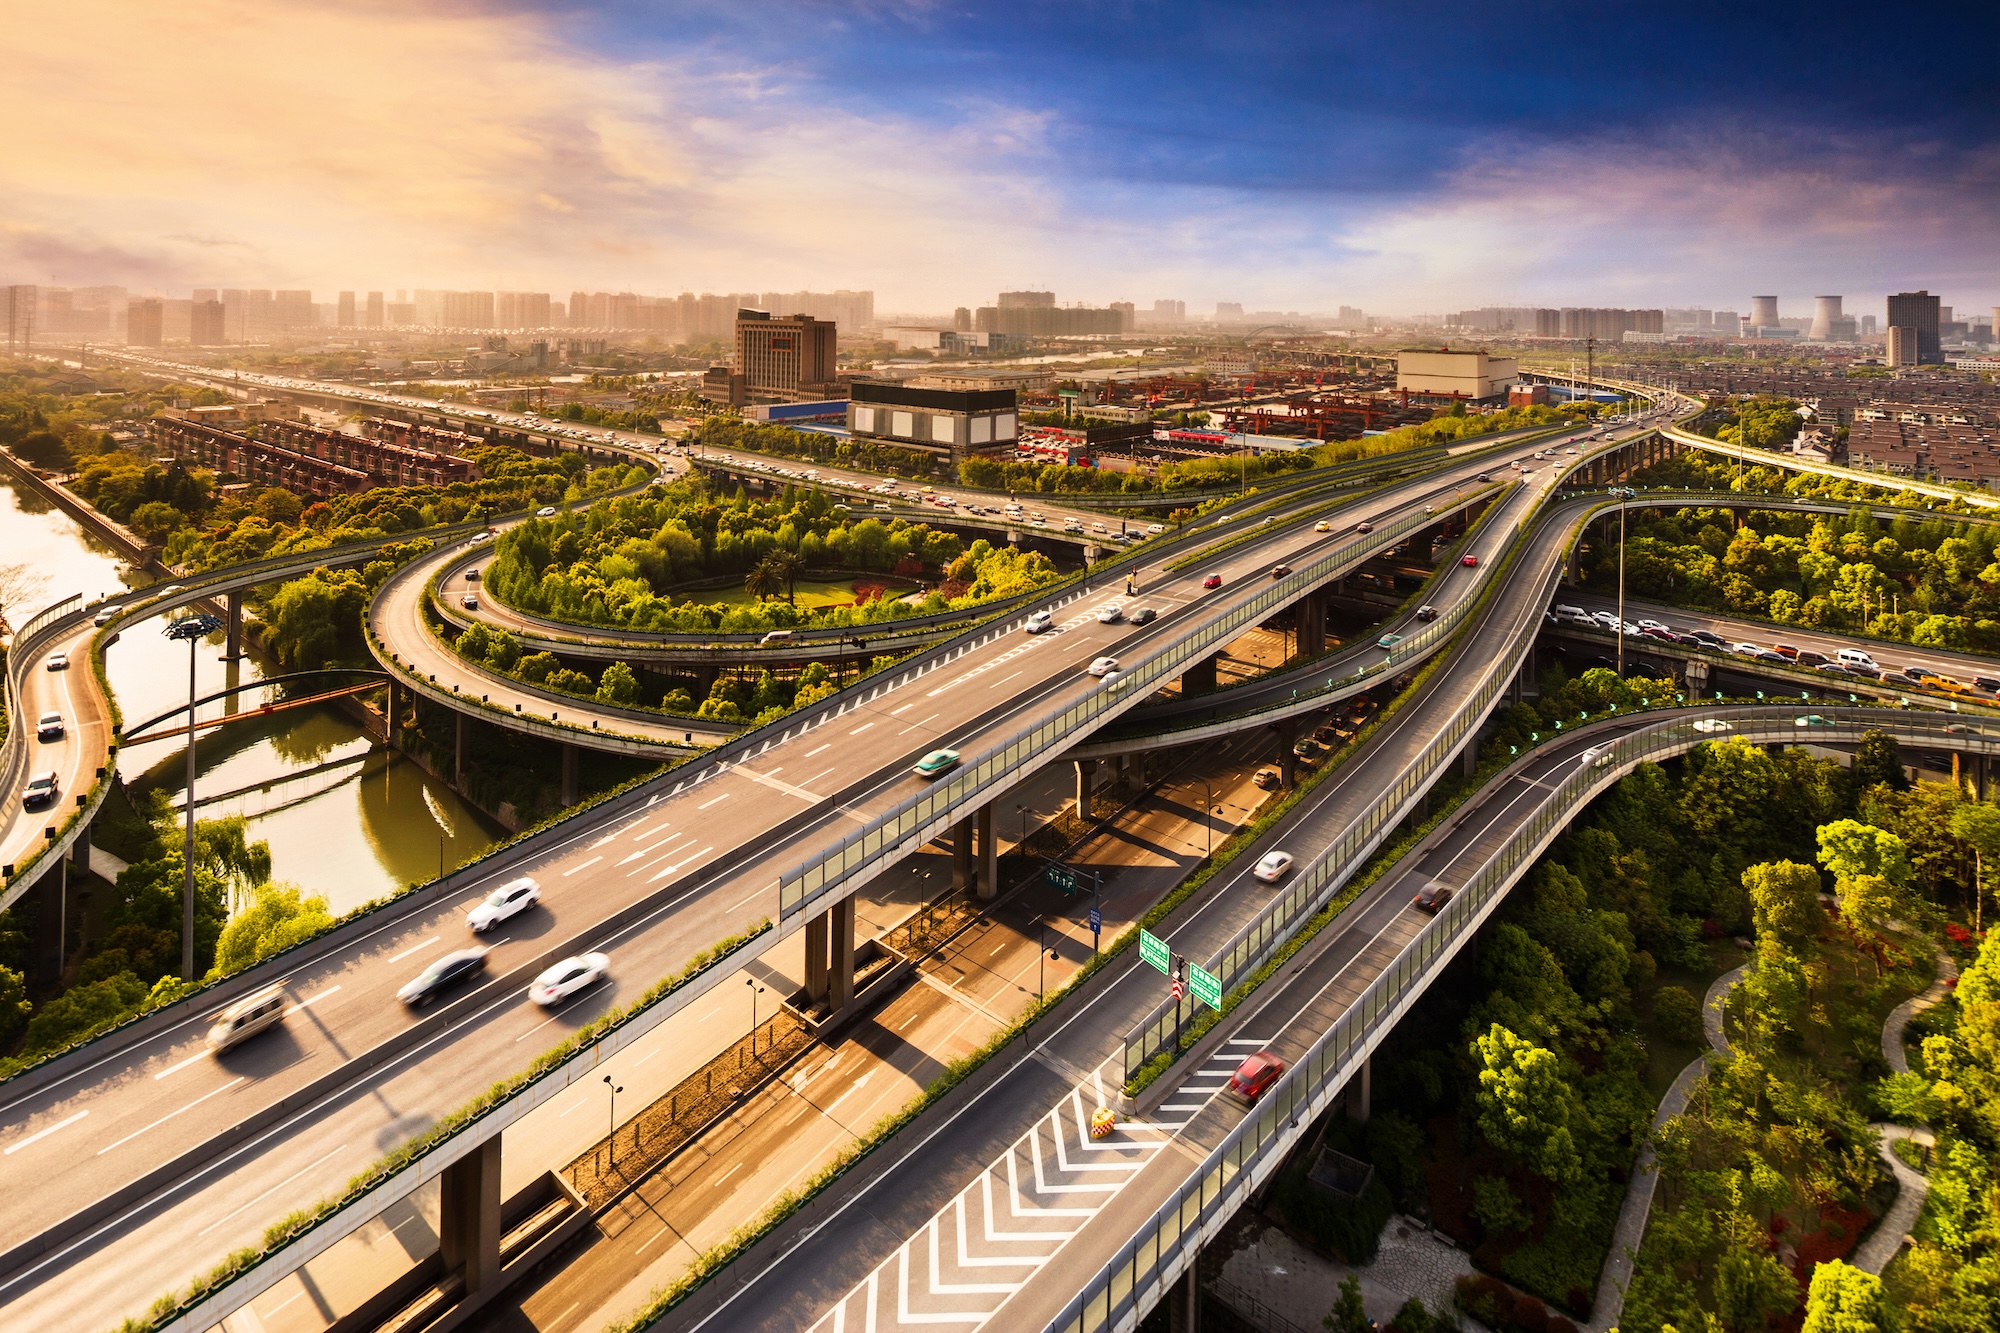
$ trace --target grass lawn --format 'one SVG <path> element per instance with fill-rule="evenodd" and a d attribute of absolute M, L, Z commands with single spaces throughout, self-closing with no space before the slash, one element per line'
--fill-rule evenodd
<path fill-rule="evenodd" d="M 1694 971 L 1663 965 L 1652 983 L 1635 990 L 1634 1007 L 1640 1014 L 1651 1015 L 1653 995 L 1664 985 L 1679 985 L 1701 1000 L 1714 979 L 1746 961 L 1747 954 L 1727 938 L 1710 941 L 1707 946 L 1711 962 L 1706 968 Z M 1705 1038 L 1686 1043 L 1670 1041 L 1647 1021 L 1644 1032 L 1647 1049 L 1647 1063 L 1644 1073 L 1645 1086 L 1655 1101 L 1662 1097 L 1688 1063 L 1709 1048 Z"/>
<path fill-rule="evenodd" d="M 796 586 L 796 604 L 802 610 L 810 611 L 827 607 L 854 603 L 857 599 L 852 579 L 835 581 L 801 580 Z M 696 603 L 735 606 L 753 606 L 759 600 L 740 586 L 695 591 L 689 595 Z M 868 582 L 885 585 L 886 580 L 871 575 Z M 890 584 L 892 592 L 896 590 L 896 585 Z"/>

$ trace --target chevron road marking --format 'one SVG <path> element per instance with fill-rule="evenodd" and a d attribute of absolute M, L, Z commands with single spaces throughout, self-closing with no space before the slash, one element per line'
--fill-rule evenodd
<path fill-rule="evenodd" d="M 812 1333 L 885 1333 L 889 1329 L 950 1326 L 976 1333 L 1163 1150 L 1173 1145 L 1190 1116 L 1204 1108 L 1242 1056 L 1225 1050 L 1189 1072 L 1162 1120 L 1123 1120 L 1107 1140 L 1092 1140 L 1087 1129 L 1090 1110 L 1107 1102 L 1105 1079 L 1109 1063 L 1080 1080 L 920 1228 L 812 1325 Z"/>

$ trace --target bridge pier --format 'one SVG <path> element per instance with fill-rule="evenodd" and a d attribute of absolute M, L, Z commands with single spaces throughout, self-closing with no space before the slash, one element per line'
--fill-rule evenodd
<path fill-rule="evenodd" d="M 67 921 L 69 904 L 67 861 L 63 860 L 56 866 L 44 871 L 32 890 L 37 899 L 36 921 L 30 981 L 38 985 L 59 986 L 66 956 Z"/>
<path fill-rule="evenodd" d="M 1281 749 L 1280 756 L 1281 786 L 1288 791 L 1296 787 L 1298 759 L 1293 748 L 1297 740 L 1298 726 L 1297 720 L 1288 718 L 1272 724 L 1272 728 L 1279 736 Z"/>
<path fill-rule="evenodd" d="M 809 920 L 805 928 L 805 993 L 809 1002 L 817 1002 L 825 999 L 829 989 L 829 954 L 830 914 L 822 913 Z"/>
<path fill-rule="evenodd" d="M 385 711 L 385 744 L 392 749 L 397 747 L 398 743 L 401 706 L 403 689 L 392 674 L 387 684 Z"/>
<path fill-rule="evenodd" d="M 579 747 L 564 742 L 561 747 L 561 804 L 566 807 L 576 804 L 579 798 Z"/>
<path fill-rule="evenodd" d="M 962 892 L 973 884 L 974 840 L 975 822 L 974 818 L 969 817 L 953 825 L 950 832 L 952 860 L 951 892 Z"/>
<path fill-rule="evenodd" d="M 1074 761 L 1076 773 L 1076 808 L 1079 819 L 1089 819 L 1092 815 L 1092 797 L 1094 789 L 1097 763 L 1095 759 L 1079 759 Z"/>
<path fill-rule="evenodd" d="M 1181 1275 L 1175 1280 L 1168 1297 L 1169 1333 L 1199 1333 L 1200 1293 L 1197 1261 L 1191 1259 Z"/>
<path fill-rule="evenodd" d="M 1213 693 L 1218 687 L 1218 666 L 1221 655 L 1219 651 L 1189 666 L 1180 679 L 1182 695 Z"/>
<path fill-rule="evenodd" d="M 1372 1095 L 1372 1057 L 1364 1059 L 1359 1071 L 1348 1083 L 1345 1111 L 1349 1119 L 1364 1123 L 1370 1118 Z"/>
<path fill-rule="evenodd" d="M 998 896 L 999 886 L 997 869 L 998 851 L 998 840 L 996 836 L 993 804 L 989 802 L 977 811 L 978 852 L 979 866 L 977 895 L 981 901 L 990 901 Z"/>
<path fill-rule="evenodd" d="M 454 754 L 453 781 L 455 786 L 463 791 L 468 760 L 469 738 L 469 717 L 463 712 L 454 710 L 455 723 L 454 734 Z"/>
<path fill-rule="evenodd" d="M 227 619 L 224 661 L 235 661 L 242 658 L 243 590 L 235 590 L 227 594 Z"/>
<path fill-rule="evenodd" d="M 1296 655 L 1301 659 L 1316 657 L 1325 652 L 1328 591 L 1324 589 L 1317 589 L 1298 602 L 1295 609 L 1296 629 Z"/>
<path fill-rule="evenodd" d="M 447 1271 L 459 1271 L 463 1286 L 457 1310 L 469 1311 L 498 1285 L 500 1273 L 502 1139 L 496 1135 L 444 1170 L 440 1184 L 439 1250 Z"/>
<path fill-rule="evenodd" d="M 805 992 L 809 1002 L 825 1002 L 827 1022 L 847 1006 L 853 995 L 855 940 L 854 900 L 850 897 L 841 900 L 807 922 L 805 930 Z"/>

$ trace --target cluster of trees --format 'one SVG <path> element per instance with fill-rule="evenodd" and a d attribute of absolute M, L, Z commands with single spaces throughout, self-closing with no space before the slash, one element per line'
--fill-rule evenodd
<path fill-rule="evenodd" d="M 1722 442 L 1769 450 L 1784 450 L 1803 427 L 1804 419 L 1798 413 L 1799 404 L 1784 397 L 1762 396 L 1740 403 L 1707 432 Z"/>
<path fill-rule="evenodd" d="M 68 1045 L 148 1007 L 176 1000 L 188 988 L 180 978 L 185 861 L 180 828 L 163 793 L 153 792 L 138 815 L 107 815 L 103 831 L 133 857 L 103 908 L 101 929 L 79 954 L 66 960 L 63 991 L 35 1006 L 28 1001 L 24 979 L 37 902 L 26 900 L 0 915 L 0 1048 L 11 1060 L 29 1061 Z M 195 957 L 197 974 L 224 976 L 333 925 L 325 900 L 271 879 L 271 857 L 264 842 L 247 842 L 243 818 L 197 820 L 194 864 L 196 892 Z"/>
<path fill-rule="evenodd" d="M 419 538 L 383 548 L 379 556 L 359 568 L 323 568 L 280 585 L 266 600 L 261 610 L 264 627 L 263 645 L 287 670 L 304 671 L 339 666 L 374 666 L 363 639 L 363 613 L 369 598 L 397 567 L 434 549 L 429 539 Z"/>
<path fill-rule="evenodd" d="M 1691 508 L 1635 511 L 1628 521 L 1625 573 L 1627 594 L 1944 649 L 2000 652 L 2000 526 L 1935 518 L 1884 523 L 1862 507 L 1843 517 L 1757 510 L 1738 528 L 1727 511 Z M 1586 555 L 1587 576 L 1592 586 L 1610 588 L 1617 579 L 1616 535 Z"/>
<path fill-rule="evenodd" d="M 702 447 L 742 450 L 776 456 L 839 465 L 888 475 L 931 476 L 941 471 L 938 457 L 926 451 L 892 446 L 863 440 L 842 440 L 832 436 L 775 425 L 746 421 L 727 415 L 711 415 L 704 418 L 697 439 Z"/>
<path fill-rule="evenodd" d="M 562 620 L 646 631 L 745 632 L 800 625 L 868 624 L 1027 591 L 1060 577 L 1051 562 L 1039 554 L 977 542 L 967 549 L 959 535 L 900 520 L 851 519 L 818 490 L 788 489 L 772 502 L 756 503 L 741 489 L 724 501 L 696 478 L 634 496 L 600 501 L 588 510 L 525 523 L 503 535 L 483 581 L 489 594 L 521 610 Z M 856 605 L 807 613 L 791 600 L 798 577 L 816 570 L 871 572 L 902 580 L 936 578 L 937 588 L 916 604 L 888 597 L 886 586 Z M 700 586 L 720 578 L 740 579 L 758 601 L 752 605 L 700 602 Z"/>
<path fill-rule="evenodd" d="M 489 446 L 471 451 L 483 474 L 479 480 L 439 486 L 384 487 L 305 504 L 281 488 L 266 488 L 246 500 L 224 499 L 199 524 L 178 530 L 166 543 L 165 558 L 171 563 L 195 569 L 215 568 L 261 557 L 310 551 L 338 543 L 393 535 L 547 505 L 582 502 L 636 481 L 646 473 L 639 465 L 616 463 L 592 469 L 573 451 L 540 458 L 507 446 Z"/>
<path fill-rule="evenodd" d="M 613 410 L 579 402 L 571 402 L 549 410 L 544 415 L 551 418 L 579 422 L 613 429 L 634 431 L 656 435 L 663 434 L 657 412 L 636 408 L 625 410 Z M 523 413 L 528 407 L 526 399 L 516 399 L 510 410 Z"/>

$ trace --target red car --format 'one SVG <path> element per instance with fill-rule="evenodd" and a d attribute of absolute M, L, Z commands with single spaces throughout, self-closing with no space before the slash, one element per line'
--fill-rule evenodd
<path fill-rule="evenodd" d="M 1463 557 L 1461 564 L 1465 567 L 1470 568 L 1477 567 L 1479 561 L 1477 556 L 1472 554 L 1468 554 Z"/>
<path fill-rule="evenodd" d="M 1215 589 L 1222 586 L 1223 580 L 1221 574 L 1212 574 L 1204 579 L 1201 586 L 1205 589 Z"/>
<path fill-rule="evenodd" d="M 1287 1067 L 1284 1061 L 1268 1051 L 1260 1051 L 1246 1058 L 1232 1077 L 1229 1084 L 1230 1091 L 1247 1102 L 1254 1103 L 1282 1074 Z"/>

